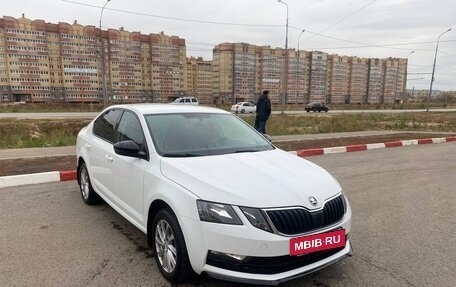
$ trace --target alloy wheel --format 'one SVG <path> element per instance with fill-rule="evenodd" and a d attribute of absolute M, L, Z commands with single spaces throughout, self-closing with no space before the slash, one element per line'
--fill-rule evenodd
<path fill-rule="evenodd" d="M 176 267 L 177 257 L 177 251 L 175 238 L 171 227 L 168 222 L 162 219 L 157 224 L 155 232 L 155 243 L 156 255 L 157 255 L 162 268 L 168 273 L 172 273 Z"/>

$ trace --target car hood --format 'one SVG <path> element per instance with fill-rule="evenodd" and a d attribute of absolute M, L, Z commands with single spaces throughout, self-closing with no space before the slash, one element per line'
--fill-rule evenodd
<path fill-rule="evenodd" d="M 341 188 L 337 181 L 322 168 L 306 160 L 281 150 L 276 149 L 269 151 L 198 157 L 178 158 L 169 158 L 163 157 L 161 161 L 161 171 L 163 175 L 196 195 L 203 200 L 245 206 L 264 208 L 286 206 L 302 206 L 312 209 L 320 208 L 325 200 L 341 193 Z M 315 197 L 318 202 L 317 206 L 311 206 L 309 202 L 309 196 Z"/>

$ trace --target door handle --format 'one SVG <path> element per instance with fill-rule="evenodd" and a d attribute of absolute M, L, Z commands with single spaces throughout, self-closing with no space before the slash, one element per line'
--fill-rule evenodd
<path fill-rule="evenodd" d="M 113 162 L 113 157 L 108 154 L 106 156 L 105 154 L 105 159 L 110 162 Z"/>
<path fill-rule="evenodd" d="M 84 146 L 89 150 L 91 149 L 91 145 L 87 143 L 86 142 Z"/>

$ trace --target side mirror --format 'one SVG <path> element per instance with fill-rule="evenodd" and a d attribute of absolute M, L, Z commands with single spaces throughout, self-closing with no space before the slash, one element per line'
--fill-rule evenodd
<path fill-rule="evenodd" d="M 148 160 L 148 156 L 146 152 L 142 150 L 141 149 L 134 141 L 130 140 L 126 140 L 117 143 L 113 145 L 115 153 L 121 155 L 125 156 L 132 157 L 140 158 Z"/>

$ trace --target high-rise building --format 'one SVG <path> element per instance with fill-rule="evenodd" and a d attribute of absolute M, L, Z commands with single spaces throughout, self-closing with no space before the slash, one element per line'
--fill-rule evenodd
<path fill-rule="evenodd" d="M 336 54 L 334 55 L 330 55 L 328 59 L 329 67 L 329 80 L 328 99 L 330 103 L 337 104 L 341 104 L 348 103 L 349 101 L 350 68 L 349 57 L 345 56 L 340 56 Z"/>
<path fill-rule="evenodd" d="M 329 76 L 328 65 L 328 54 L 323 52 L 318 51 L 314 51 L 311 55 L 310 72 L 310 88 L 308 102 L 327 102 L 327 93 Z"/>
<path fill-rule="evenodd" d="M 281 82 L 283 78 L 283 66 L 285 61 L 284 50 L 280 48 L 276 49 L 273 49 L 268 46 L 262 46 L 260 51 L 261 51 L 260 75 L 259 79 L 260 83 L 260 90 L 256 91 L 261 94 L 261 90 L 269 90 L 269 97 L 272 103 L 276 104 L 281 102 Z"/>
<path fill-rule="evenodd" d="M 361 104 L 367 102 L 367 89 L 369 70 L 369 62 L 367 58 L 350 57 L 349 60 L 350 71 L 349 86 L 349 103 L 354 104 Z"/>
<path fill-rule="evenodd" d="M 233 44 L 229 43 L 223 43 L 214 47 L 213 52 L 212 68 L 213 70 L 213 98 L 215 103 L 220 104 L 231 104 L 234 100 L 234 85 L 233 77 L 234 71 L 233 72 L 234 54 L 234 48 Z"/>
<path fill-rule="evenodd" d="M 367 104 L 375 104 L 382 103 L 383 98 L 384 76 L 384 60 L 380 59 L 370 59 L 369 62 L 368 91 L 367 89 Z"/>
<path fill-rule="evenodd" d="M 6 16 L 0 19 L 0 101 L 19 101 L 42 102 L 52 101 L 73 102 L 102 102 L 102 75 L 104 70 L 108 98 L 118 102 L 169 102 L 180 96 L 191 95 L 198 97 L 200 102 L 206 104 L 231 104 L 241 101 L 255 101 L 262 90 L 268 90 L 272 102 L 279 105 L 283 100 L 289 104 L 302 104 L 310 102 L 326 102 L 332 104 L 355 103 L 390 103 L 400 101 L 405 94 L 407 67 L 407 58 L 372 59 L 334 55 L 318 51 L 309 51 L 258 46 L 246 43 L 222 43 L 213 48 L 213 61 L 186 57 L 185 40 L 176 36 L 168 36 L 163 33 L 146 35 L 139 32 L 129 32 L 121 28 L 101 31 L 94 26 L 84 26 L 77 23 L 46 23 L 42 20 L 30 20 L 24 17 L 17 19 Z M 288 69 L 284 75 L 285 59 L 288 59 Z M 281 95 L 283 87 L 287 91 Z"/>
<path fill-rule="evenodd" d="M 148 101 L 153 102 L 168 102 L 187 92 L 186 67 L 186 53 L 185 40 L 175 36 L 168 36 L 163 33 L 146 35 L 136 32 L 112 29 L 101 31 L 93 26 L 84 26 L 74 22 L 73 24 L 61 23 L 56 24 L 46 23 L 42 20 L 30 20 L 24 17 L 17 19 L 6 16 L 0 19 L 0 99 L 4 101 L 19 101 L 42 102 L 53 101 L 76 102 L 101 102 L 102 92 L 101 53 L 105 58 L 104 72 L 107 84 L 107 94 L 111 100 L 126 102 Z"/>
<path fill-rule="evenodd" d="M 291 50 L 291 53 L 289 53 L 289 68 L 288 91 L 288 98 L 287 96 L 288 103 L 297 104 L 305 104 L 307 101 L 309 93 L 310 67 L 311 52 L 303 51 L 304 50 L 299 51 Z"/>
<path fill-rule="evenodd" d="M 197 97 L 201 104 L 213 104 L 213 89 L 212 87 L 213 83 L 213 79 L 212 62 L 203 60 L 201 57 L 196 58 L 192 57 L 187 59 L 187 91 L 188 95 L 192 96 Z"/>

